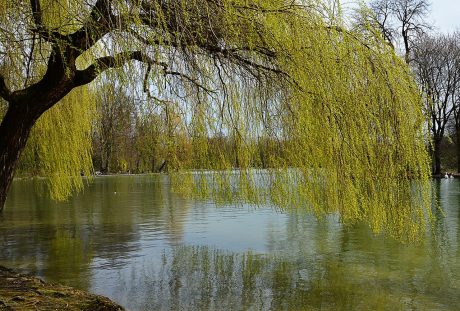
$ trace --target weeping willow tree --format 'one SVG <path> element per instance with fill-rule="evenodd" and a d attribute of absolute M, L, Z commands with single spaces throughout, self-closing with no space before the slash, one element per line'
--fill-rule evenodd
<path fill-rule="evenodd" d="M 80 190 L 84 185 L 81 175 L 89 176 L 92 172 L 92 157 L 91 134 L 95 110 L 95 95 L 86 86 L 72 91 L 39 119 L 33 128 L 18 165 L 17 172 L 24 176 L 46 176 L 46 182 L 51 198 L 58 200 L 66 200 L 72 190 Z"/>
<path fill-rule="evenodd" d="M 0 127 L 0 206 L 3 207 L 19 157 L 37 120 L 43 115 L 45 120 L 36 137 L 47 138 L 44 149 L 67 148 L 59 140 L 83 141 L 86 130 L 59 132 L 61 127 L 53 125 L 75 123 L 77 128 L 79 115 L 86 115 L 93 108 L 79 102 L 74 93 L 97 78 L 102 83 L 116 83 L 120 87 L 143 90 L 149 103 L 154 106 L 164 124 L 162 144 L 175 190 L 189 191 L 207 197 L 257 201 L 267 200 L 279 206 L 311 210 L 318 216 L 337 212 L 345 224 L 365 220 L 375 232 L 385 231 L 394 236 L 412 239 L 420 236 L 430 215 L 427 155 L 424 143 L 422 104 L 416 87 L 406 65 L 394 53 L 370 24 L 357 29 L 347 27 L 336 2 L 330 9 L 327 1 L 313 0 L 97 0 L 92 1 L 48 0 L 12 1 L 0 0 L 0 95 L 8 105 Z M 66 163 L 57 168 L 59 178 L 51 178 L 57 197 L 80 185 L 67 180 L 62 176 L 75 176 L 75 167 L 88 167 L 86 155 L 75 156 L 78 150 L 55 154 L 71 160 L 56 158 L 49 163 Z M 73 110 L 74 119 L 60 112 L 47 116 L 49 108 Z M 268 170 L 253 170 L 261 161 Z M 51 167 L 45 171 L 51 176 L 56 172 Z M 260 152 L 262 144 L 270 152 Z M 188 169 L 204 169 L 192 173 Z"/>

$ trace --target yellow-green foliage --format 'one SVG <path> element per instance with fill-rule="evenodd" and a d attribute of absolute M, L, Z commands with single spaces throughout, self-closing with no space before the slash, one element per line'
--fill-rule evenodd
<path fill-rule="evenodd" d="M 246 27 L 264 26 L 256 31 L 264 34 L 265 43 L 278 55 L 279 66 L 296 83 L 285 90 L 273 80 L 274 93 L 260 93 L 237 79 L 227 81 L 228 98 L 221 105 L 226 111 L 218 129 L 233 138 L 233 151 L 222 150 L 220 157 L 208 165 L 209 169 L 227 170 L 236 164 L 240 170 L 220 173 L 191 173 L 193 177 L 185 178 L 181 173 L 173 184 L 180 190 L 190 191 L 191 187 L 186 181 L 196 184 L 198 194 L 234 200 L 249 200 L 259 202 L 270 196 L 271 201 L 281 207 L 307 209 L 319 216 L 329 213 L 339 213 L 343 222 L 348 224 L 366 220 L 375 232 L 385 231 L 394 237 L 411 240 L 419 237 L 426 227 L 426 219 L 430 217 L 428 159 L 424 143 L 422 104 L 417 88 L 407 67 L 402 60 L 377 37 L 368 36 L 372 31 L 359 33 L 346 30 L 340 19 L 326 21 L 313 11 L 293 10 L 282 13 L 265 14 L 248 12 L 246 18 L 252 23 L 242 24 Z M 283 151 L 281 156 L 274 154 L 269 159 L 270 171 L 260 171 L 251 169 L 258 156 L 254 141 L 262 136 L 276 140 Z M 203 137 L 210 134 L 202 126 L 194 124 L 194 129 L 201 129 L 203 133 L 192 138 L 200 159 L 208 159 L 212 148 Z M 241 24 L 236 25 L 231 19 L 226 27 L 237 42 Z M 261 44 L 259 37 L 244 37 L 247 44 L 255 49 Z M 259 1 L 269 9 L 281 5 L 274 2 Z M 196 117 L 193 121 L 208 123 Z M 263 106 L 266 100 L 271 108 Z M 260 116 L 270 118 L 269 123 Z M 268 194 L 263 188 L 268 187 Z"/>
<path fill-rule="evenodd" d="M 92 122 L 95 111 L 95 100 L 86 86 L 74 90 L 41 117 L 35 126 L 32 132 L 22 159 L 23 164 L 29 173 L 34 169 L 37 175 L 47 177 L 51 198 L 58 200 L 65 200 L 74 190 L 81 190 L 84 185 L 81 174 L 88 176 L 92 174 L 91 143 L 91 134 Z"/>
<path fill-rule="evenodd" d="M 148 8 L 152 13 L 147 17 L 136 1 L 114 0 L 112 6 L 123 25 L 130 24 L 129 32 L 117 28 L 108 39 L 100 41 L 82 57 L 78 68 L 83 69 L 96 58 L 121 52 L 140 50 L 145 52 L 152 66 L 144 84 L 150 91 L 149 100 L 157 105 L 154 109 L 163 122 L 161 142 L 171 175 L 174 189 L 193 195 L 234 201 L 269 202 L 280 208 L 291 208 L 312 211 L 319 217 L 331 213 L 338 213 L 345 224 L 366 221 L 375 232 L 385 232 L 397 238 L 412 240 L 421 236 L 431 215 L 428 161 L 424 143 L 422 104 L 417 88 L 406 65 L 383 41 L 370 24 L 355 30 L 349 30 L 338 10 L 327 9 L 329 1 L 253 0 L 195 0 L 149 1 Z M 54 197 L 61 198 L 72 187 L 79 187 L 81 182 L 64 176 L 74 176 L 89 162 L 88 145 L 82 141 L 88 134 L 91 104 L 78 102 L 61 104 L 42 120 L 37 130 L 38 136 L 47 141 L 39 150 L 49 159 L 43 170 L 50 177 Z M 63 1 L 42 1 L 47 25 L 66 34 L 80 25 L 90 8 L 86 1 Z M 137 90 L 146 73 L 138 63 L 131 62 L 119 70 L 118 84 Z M 56 19 L 55 7 L 63 8 L 67 13 Z M 146 26 L 145 18 L 151 18 L 150 25 Z"/>

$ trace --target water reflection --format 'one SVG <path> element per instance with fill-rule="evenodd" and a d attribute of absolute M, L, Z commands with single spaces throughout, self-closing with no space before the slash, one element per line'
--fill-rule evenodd
<path fill-rule="evenodd" d="M 343 228 L 334 216 L 319 221 L 300 213 L 281 213 L 262 207 L 241 206 L 237 207 L 226 206 L 216 207 L 209 203 L 186 200 L 171 193 L 165 176 L 97 177 L 86 191 L 66 203 L 55 203 L 33 190 L 42 187 L 41 181 L 15 181 L 5 212 L 0 218 L 0 264 L 40 275 L 44 278 L 104 294 L 133 310 L 226 310 L 304 310 L 325 309 L 333 310 L 370 309 L 374 310 L 417 309 L 455 310 L 460 304 L 460 183 L 451 179 L 434 184 L 445 215 L 435 222 L 435 235 L 428 234 L 424 242 L 418 245 L 406 245 L 371 234 L 365 225 Z"/>

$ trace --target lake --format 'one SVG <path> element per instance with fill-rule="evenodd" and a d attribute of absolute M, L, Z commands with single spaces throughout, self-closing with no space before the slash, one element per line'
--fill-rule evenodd
<path fill-rule="evenodd" d="M 0 218 L 0 264 L 24 273 L 31 273 L 49 281 L 57 282 L 106 296 L 131 310 L 418 310 L 460 310 L 460 182 L 455 180 L 434 181 L 444 215 L 439 214 L 432 232 L 427 231 L 425 240 L 418 244 L 405 245 L 384 236 L 376 236 L 364 225 L 343 227 L 334 216 L 320 220 L 304 214 L 277 211 L 270 207 L 245 205 L 229 206 L 183 198 L 170 192 L 167 176 L 99 176 L 81 193 L 63 203 L 53 202 L 41 191 L 43 180 L 15 180 L 4 211 Z"/>

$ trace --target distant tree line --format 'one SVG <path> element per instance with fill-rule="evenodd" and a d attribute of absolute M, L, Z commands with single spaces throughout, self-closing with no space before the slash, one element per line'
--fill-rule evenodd
<path fill-rule="evenodd" d="M 195 130 L 174 102 L 162 102 L 156 98 L 139 99 L 131 92 L 112 84 L 105 84 L 106 90 L 95 91 L 96 105 L 96 116 L 92 132 L 93 162 L 95 171 L 102 174 L 119 173 L 151 173 L 166 172 L 173 168 L 198 169 L 209 168 L 214 163 L 216 169 L 232 167 L 236 168 L 241 167 L 241 157 L 250 157 L 245 161 L 255 168 L 264 168 L 273 167 L 272 158 L 282 158 L 283 144 L 274 137 L 262 136 L 252 141 L 243 142 L 253 151 L 248 154 L 239 153 L 241 141 L 238 137 L 238 133 L 219 132 L 212 134 L 206 135 L 204 144 L 200 147 L 199 140 L 194 135 Z M 206 148 L 207 156 L 205 160 L 208 163 L 202 163 L 203 159 L 196 155 L 199 148 Z M 222 153 L 228 155 L 229 160 L 226 167 L 219 167 Z"/>

